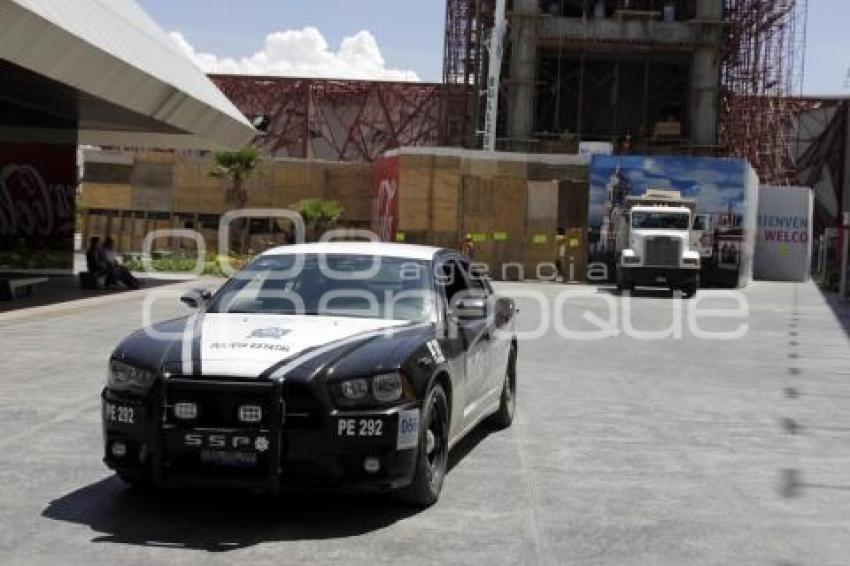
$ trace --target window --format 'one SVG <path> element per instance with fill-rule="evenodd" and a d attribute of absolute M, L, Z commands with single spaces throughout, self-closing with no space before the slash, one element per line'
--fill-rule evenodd
<path fill-rule="evenodd" d="M 465 291 L 471 290 L 460 264 L 457 260 L 450 260 L 441 265 L 438 271 L 438 283 L 443 289 L 447 300 L 450 305 L 457 295 Z"/>
<path fill-rule="evenodd" d="M 635 229 L 658 229 L 681 230 L 687 230 L 690 225 L 690 217 L 688 214 L 668 212 L 632 212 L 632 227 Z"/>
<path fill-rule="evenodd" d="M 303 256 L 303 266 L 299 271 L 296 255 L 262 256 L 228 282 L 216 296 L 207 311 L 212 313 L 340 316 L 407 321 L 423 321 L 431 319 L 434 312 L 433 289 L 428 262 L 399 258 L 338 254 L 320 255 L 308 254 Z"/>

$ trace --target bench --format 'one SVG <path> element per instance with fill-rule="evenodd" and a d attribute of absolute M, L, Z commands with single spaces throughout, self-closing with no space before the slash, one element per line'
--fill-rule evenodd
<path fill-rule="evenodd" d="M 81 290 L 88 290 L 92 291 L 101 290 L 106 280 L 106 275 L 95 276 L 88 272 L 81 272 L 79 275 L 79 282 Z"/>
<path fill-rule="evenodd" d="M 50 280 L 45 277 L 16 277 L 14 278 L 0 278 L 0 300 L 10 301 L 15 299 L 20 289 L 25 289 L 28 297 L 32 297 L 34 286 L 48 282 Z"/>

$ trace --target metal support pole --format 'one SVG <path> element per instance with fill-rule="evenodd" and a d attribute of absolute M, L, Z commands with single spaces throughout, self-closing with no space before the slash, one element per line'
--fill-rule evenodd
<path fill-rule="evenodd" d="M 506 13 L 506 0 L 497 0 L 495 18 L 495 24 L 491 34 L 489 52 L 489 59 L 484 137 L 484 150 L 489 151 L 496 151 L 500 88 L 504 53 L 504 45 L 507 28 Z"/>

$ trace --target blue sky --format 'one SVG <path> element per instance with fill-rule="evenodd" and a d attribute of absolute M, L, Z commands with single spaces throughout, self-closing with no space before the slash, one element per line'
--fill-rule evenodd
<path fill-rule="evenodd" d="M 345 62 L 346 56 L 340 48 L 341 41 L 363 30 L 370 32 L 387 68 L 399 72 L 383 76 L 391 79 L 410 71 L 423 80 L 439 81 L 441 76 L 445 0 L 239 0 L 138 0 L 165 30 L 179 32 L 194 51 L 216 55 L 209 63 L 219 70 L 254 63 L 238 61 L 263 50 L 266 36 L 277 31 L 300 30 L 307 26 L 316 27 L 328 44 L 328 52 Z M 810 14 L 809 21 L 806 92 L 812 94 L 850 94 L 845 84 L 850 63 L 850 37 L 847 32 L 847 24 L 850 20 L 850 2 L 843 0 L 809 0 Z M 349 54 L 373 53 L 371 40 L 361 37 L 349 50 Z M 296 62 L 282 61 L 282 67 L 308 73 L 311 67 L 299 67 Z M 368 70 L 358 69 L 352 73 L 380 74 L 375 62 L 369 62 Z M 329 68 L 337 69 L 339 61 L 328 61 L 314 72 Z M 283 45 L 290 46 L 291 42 L 311 39 L 299 36 L 286 38 Z M 229 57 L 237 61 L 229 65 L 220 60 Z"/>
<path fill-rule="evenodd" d="M 850 95 L 850 88 L 845 87 L 850 61 L 850 34 L 848 34 L 848 22 L 850 22 L 850 3 L 846 0 L 809 0 L 808 40 L 806 68 L 806 91 L 810 94 L 839 94 Z"/>
<path fill-rule="evenodd" d="M 321 32 L 332 50 L 337 50 L 342 40 L 364 30 L 369 31 L 375 38 L 388 67 L 415 71 L 422 80 L 441 81 L 444 16 L 444 0 L 239 0 L 137 0 L 166 31 L 179 31 L 199 51 L 212 52 L 220 56 L 242 57 L 252 55 L 262 49 L 264 38 L 274 31 L 299 30 L 307 26 L 314 26 Z"/>

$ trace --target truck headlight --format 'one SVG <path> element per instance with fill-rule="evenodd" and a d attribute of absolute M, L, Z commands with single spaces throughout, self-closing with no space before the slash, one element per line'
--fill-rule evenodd
<path fill-rule="evenodd" d="M 634 256 L 623 256 L 623 263 L 627 265 L 632 264 L 630 265 L 640 264 L 641 260 L 640 256 L 632 255 Z"/>
<path fill-rule="evenodd" d="M 405 377 L 398 372 L 380 374 L 368 379 L 363 378 L 348 380 L 330 384 L 329 388 L 332 396 L 338 405 L 344 407 L 365 407 L 390 405 L 412 400 L 415 398 L 412 388 Z"/>
<path fill-rule="evenodd" d="M 695 258 L 685 258 L 683 262 L 685 265 L 698 266 L 700 261 L 699 259 Z"/>
<path fill-rule="evenodd" d="M 118 360 L 110 360 L 108 376 L 107 387 L 114 391 L 126 392 L 141 395 L 147 394 L 155 381 L 156 377 L 156 373 L 152 371 L 127 364 Z"/>

